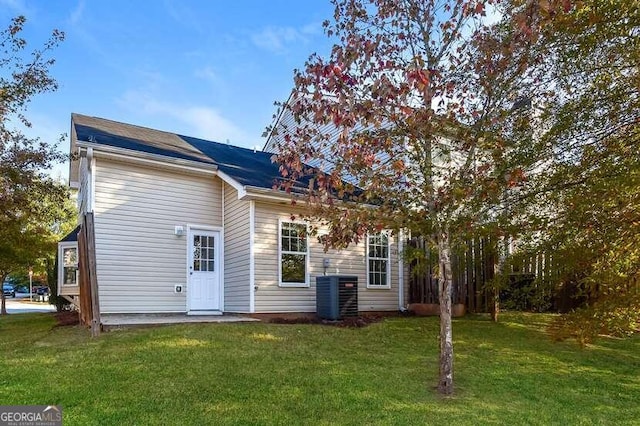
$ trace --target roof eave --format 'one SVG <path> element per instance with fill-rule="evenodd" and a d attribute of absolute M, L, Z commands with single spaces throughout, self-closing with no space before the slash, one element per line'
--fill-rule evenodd
<path fill-rule="evenodd" d="M 246 185 L 242 187 L 244 195 L 238 199 L 245 200 L 256 200 L 276 202 L 281 202 L 286 201 L 290 202 L 294 199 L 302 197 L 295 194 L 285 193 L 287 192 L 279 190 L 275 190 L 272 188 L 265 188 Z"/>
<path fill-rule="evenodd" d="M 242 200 L 255 200 L 269 202 L 279 202 L 277 203 L 287 202 L 291 203 L 295 200 L 296 201 L 306 202 L 308 197 L 304 194 L 290 193 L 280 190 L 276 190 L 272 188 L 264 188 L 252 186 L 243 186 L 244 196 L 238 198 Z M 378 206 L 366 203 L 359 203 L 354 201 L 334 200 L 335 204 L 342 207 L 348 208 L 349 206 L 357 204 L 366 208 L 377 208 Z"/>
<path fill-rule="evenodd" d="M 217 172 L 218 166 L 212 163 L 208 163 L 178 158 L 157 154 L 149 153 L 123 148 L 106 145 L 87 141 L 77 140 L 75 145 L 80 148 L 90 148 L 99 153 L 117 155 L 135 159 L 140 161 L 152 163 L 157 165 L 176 166 L 202 171 Z"/>

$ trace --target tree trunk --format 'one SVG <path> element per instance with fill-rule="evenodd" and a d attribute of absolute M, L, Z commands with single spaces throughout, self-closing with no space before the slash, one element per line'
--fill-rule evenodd
<path fill-rule="evenodd" d="M 498 262 L 496 274 L 494 281 L 494 286 L 492 290 L 491 318 L 493 322 L 498 322 L 500 307 L 500 300 L 499 298 L 500 290 L 504 285 L 508 285 L 508 278 L 506 274 L 506 259 L 509 253 L 509 240 L 506 236 L 498 241 Z"/>
<path fill-rule="evenodd" d="M 496 287 L 494 287 L 492 293 L 492 302 L 493 302 L 491 306 L 491 318 L 493 322 L 498 322 L 498 318 L 500 309 L 499 298 L 499 289 Z"/>
<path fill-rule="evenodd" d="M 441 232 L 438 239 L 439 275 L 438 283 L 439 287 L 440 317 L 440 342 L 439 377 L 438 390 L 441 394 L 450 395 L 453 393 L 453 346 L 451 314 L 452 300 L 452 284 L 451 257 L 449 240 L 449 236 L 447 232 Z"/>
<path fill-rule="evenodd" d="M 6 299 L 4 293 L 4 288 L 1 295 L 0 311 L 0 315 L 7 315 L 6 304 Z M 2 284 L 4 284 L 4 281 L 6 277 L 6 275 L 1 275 L 3 276 L 0 276 Z"/>

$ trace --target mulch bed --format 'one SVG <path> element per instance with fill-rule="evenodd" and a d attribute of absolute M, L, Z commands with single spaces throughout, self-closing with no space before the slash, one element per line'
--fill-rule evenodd
<path fill-rule="evenodd" d="M 386 313 L 382 314 L 369 314 L 361 316 L 347 318 L 340 320 L 327 320 L 316 317 L 308 317 L 286 318 L 280 317 L 272 318 L 267 322 L 277 324 L 316 324 L 347 328 L 358 328 L 367 326 L 371 324 L 379 322 L 388 317 L 404 316 L 408 316 L 411 314 L 403 313 Z"/>
<path fill-rule="evenodd" d="M 55 327 L 72 326 L 79 324 L 79 316 L 78 312 L 72 311 L 64 311 L 60 312 L 56 312 L 55 317 L 57 322 Z"/>

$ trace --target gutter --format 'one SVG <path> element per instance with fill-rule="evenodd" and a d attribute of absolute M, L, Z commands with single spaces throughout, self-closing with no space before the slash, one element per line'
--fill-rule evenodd
<path fill-rule="evenodd" d="M 285 191 L 275 190 L 271 188 L 265 188 L 246 185 L 241 187 L 244 195 L 238 199 L 244 200 L 259 199 L 267 201 L 286 201 L 291 202 L 292 198 L 305 201 L 306 194 L 286 193 Z M 334 200 L 335 204 L 345 208 L 355 204 L 369 208 L 378 208 L 378 206 L 365 203 L 357 203 L 353 201 Z"/>
<path fill-rule="evenodd" d="M 398 241 L 398 283 L 399 287 L 398 292 L 398 303 L 399 311 L 402 312 L 406 311 L 406 307 L 404 302 L 405 294 L 405 290 L 404 283 L 405 285 L 404 268 L 404 247 L 405 241 L 404 234 L 403 230 L 400 230 L 397 235 Z"/>
<path fill-rule="evenodd" d="M 99 153 L 108 157 L 116 157 L 120 158 L 124 157 L 129 160 L 142 162 L 152 165 L 168 167 L 176 167 L 193 171 L 215 173 L 218 169 L 217 165 L 210 163 L 206 163 L 161 155 L 160 154 L 146 153 L 139 151 L 99 144 L 87 141 L 82 141 L 78 140 L 75 145 L 80 148 L 84 148 L 92 151 L 92 155 Z M 168 163 L 167 159 L 171 160 Z"/>
<path fill-rule="evenodd" d="M 242 187 L 243 191 L 243 196 L 238 199 L 249 200 L 258 199 L 268 201 L 282 201 L 290 203 L 292 198 L 292 194 L 281 191 L 247 185 Z M 294 193 L 293 197 L 299 198 Z"/>

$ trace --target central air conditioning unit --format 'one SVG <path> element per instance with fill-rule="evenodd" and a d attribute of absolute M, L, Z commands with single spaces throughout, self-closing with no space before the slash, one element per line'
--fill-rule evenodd
<path fill-rule="evenodd" d="M 316 278 L 316 306 L 317 314 L 321 319 L 337 320 L 349 317 L 358 317 L 358 280 L 356 276 L 347 276 L 335 275 L 333 276 L 321 276 Z"/>

